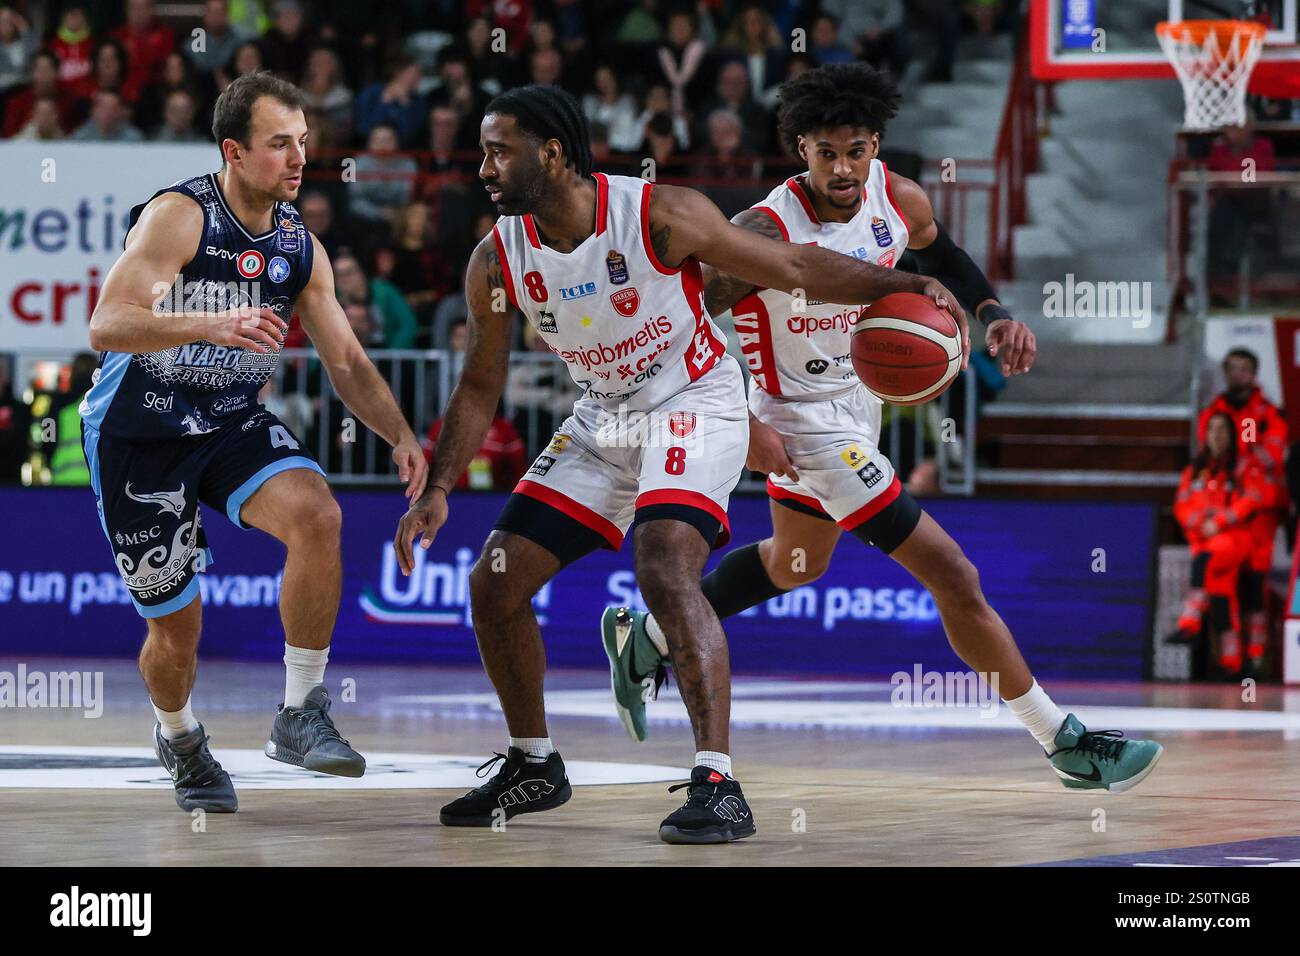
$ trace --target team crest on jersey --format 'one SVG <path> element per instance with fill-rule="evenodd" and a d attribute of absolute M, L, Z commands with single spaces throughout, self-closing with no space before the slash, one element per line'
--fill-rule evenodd
<path fill-rule="evenodd" d="M 866 457 L 856 443 L 852 443 L 846 449 L 841 452 L 841 457 L 849 467 L 856 469 L 860 467 L 866 461 Z"/>
<path fill-rule="evenodd" d="M 669 415 L 669 429 L 674 436 L 680 439 L 688 437 L 694 430 L 696 426 L 696 417 L 695 413 L 674 412 Z"/>
<path fill-rule="evenodd" d="M 268 276 L 273 283 L 282 283 L 290 276 L 290 267 L 288 261 L 281 256 L 275 256 L 268 262 L 267 272 Z"/>
<path fill-rule="evenodd" d="M 883 248 L 891 245 L 893 241 L 888 225 L 884 220 L 874 215 L 871 222 L 871 229 L 877 245 Z"/>
<path fill-rule="evenodd" d="M 882 255 L 877 260 L 877 264 L 886 268 L 892 268 L 894 264 L 896 256 L 896 250 L 890 249 L 889 251 Z"/>
<path fill-rule="evenodd" d="M 610 300 L 617 312 L 625 317 L 633 317 L 639 308 L 639 296 L 637 288 L 633 287 L 611 293 Z"/>
<path fill-rule="evenodd" d="M 277 243 L 282 251 L 292 253 L 299 251 L 301 247 L 301 230 L 291 218 L 281 217 L 278 228 Z"/>
<path fill-rule="evenodd" d="M 249 279 L 255 278 L 261 274 L 265 266 L 265 260 L 261 253 L 255 250 L 247 250 L 239 255 L 236 263 L 240 275 Z"/>
<path fill-rule="evenodd" d="M 606 261 L 609 280 L 612 284 L 619 285 L 625 284 L 629 278 L 625 257 L 616 250 L 612 250 L 607 254 Z"/>
<path fill-rule="evenodd" d="M 538 326 L 538 331 L 546 333 L 558 333 L 558 328 L 555 316 L 552 312 L 544 310 L 539 313 Z"/>

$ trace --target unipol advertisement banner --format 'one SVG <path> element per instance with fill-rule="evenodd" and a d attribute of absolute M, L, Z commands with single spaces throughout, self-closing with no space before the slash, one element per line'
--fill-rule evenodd
<path fill-rule="evenodd" d="M 63 353 L 89 349 L 87 326 L 105 276 L 122 251 L 130 209 L 171 183 L 219 168 L 221 157 L 213 145 L 9 142 L 0 143 L 0 285 L 0 351 Z"/>
<path fill-rule="evenodd" d="M 1149 504 L 991 501 L 945 498 L 924 503 L 978 566 L 985 595 L 1011 628 L 1036 674 L 1043 677 L 1140 680 L 1151 626 L 1154 510 Z M 428 552 L 416 549 L 415 573 L 401 576 L 391 543 L 405 504 L 400 493 L 340 490 L 344 586 L 332 659 L 419 664 L 476 664 L 479 658 L 470 621 L 468 573 L 506 497 L 500 494 L 456 494 L 449 520 Z M 736 672 L 884 676 L 920 665 L 944 671 L 962 668 L 947 642 L 933 597 L 890 558 L 845 535 L 824 578 L 724 621 Z M 0 657 L 15 653 L 135 657 L 145 629 L 120 581 L 89 489 L 0 489 Z M 205 657 L 279 660 L 284 640 L 277 610 L 285 550 L 263 532 L 238 530 L 223 515 L 204 508 L 203 523 L 215 559 L 202 576 Z M 565 569 L 533 599 L 552 667 L 603 667 L 597 620 L 609 605 L 644 607 L 634 577 L 630 540 L 619 554 L 601 550 Z M 734 497 L 729 509 L 735 544 L 759 540 L 771 530 L 766 498 Z"/>

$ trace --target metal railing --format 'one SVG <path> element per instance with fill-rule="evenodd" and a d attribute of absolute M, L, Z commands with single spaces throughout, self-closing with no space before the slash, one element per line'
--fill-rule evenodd
<path fill-rule="evenodd" d="M 330 481 L 339 484 L 400 484 L 387 442 L 364 426 L 338 397 L 314 349 L 285 349 L 262 401 L 300 437 L 327 472 Z M 905 478 L 915 465 L 933 456 L 938 470 L 939 486 L 945 494 L 973 494 L 976 387 L 974 374 L 963 374 L 939 400 L 913 409 L 887 407 L 879 445 Z M 503 413 L 519 430 L 529 461 L 547 445 L 581 393 L 572 382 L 563 361 L 548 352 L 513 352 L 503 401 Z M 443 413 L 459 375 L 460 354 L 446 350 L 372 350 L 367 353 L 389 385 L 417 435 L 423 437 Z M 738 488 L 743 491 L 762 491 L 764 478 L 747 472 Z"/>

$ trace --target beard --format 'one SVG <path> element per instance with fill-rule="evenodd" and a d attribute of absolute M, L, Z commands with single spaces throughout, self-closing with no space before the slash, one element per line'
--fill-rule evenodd
<path fill-rule="evenodd" d="M 495 204 L 498 214 L 505 216 L 517 216 L 535 212 L 545 194 L 546 176 L 539 163 L 536 169 L 531 171 L 516 185 L 507 188 L 498 181 L 497 185 L 501 190 L 501 197 Z"/>

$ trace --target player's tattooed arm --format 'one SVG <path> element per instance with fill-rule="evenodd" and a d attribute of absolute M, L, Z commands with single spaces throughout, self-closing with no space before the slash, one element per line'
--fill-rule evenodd
<path fill-rule="evenodd" d="M 689 256 L 747 282 L 792 293 L 798 290 L 808 297 L 839 304 L 861 304 L 895 292 L 911 292 L 931 296 L 961 324 L 966 320 L 959 301 L 936 280 L 883 267 L 811 245 L 781 242 L 731 224 L 708 198 L 693 189 L 657 185 L 652 193 L 649 211 L 651 232 L 669 226 L 659 259 L 666 267 L 676 267 Z"/>
<path fill-rule="evenodd" d="M 495 415 L 496 407 L 506 384 L 515 312 L 510 305 L 503 266 L 499 258 L 493 235 L 489 233 L 472 253 L 467 271 L 465 287 L 468 307 L 468 341 L 462 373 L 449 401 L 434 451 L 429 495 L 441 488 L 444 493 L 450 490 L 478 451 Z"/>
<path fill-rule="evenodd" d="M 309 233 L 313 248 L 313 264 L 311 276 L 296 300 L 296 310 L 304 330 L 310 338 L 335 389 L 349 409 L 393 447 L 393 458 L 409 498 L 424 491 L 427 468 L 422 449 L 386 382 L 374 365 L 357 339 L 335 294 L 332 266 L 327 253 L 317 238 Z"/>
<path fill-rule="evenodd" d="M 706 265 L 703 270 L 705 308 L 714 318 L 722 314 L 747 295 L 756 287 L 753 283 L 720 272 L 712 266 Z M 739 227 L 775 240 L 785 241 L 780 226 L 772 216 L 760 210 L 751 208 L 744 210 L 732 218 L 731 222 Z"/>
<path fill-rule="evenodd" d="M 267 353 L 277 349 L 283 337 L 283 327 L 270 309 L 233 309 L 220 313 L 177 313 L 165 308 L 179 274 L 203 233 L 203 211 L 196 201 L 177 193 L 166 193 L 150 201 L 127 237 L 125 250 L 108 273 L 89 325 L 89 344 L 93 349 L 132 353 L 158 351 L 200 340 Z M 164 322 L 155 311 L 156 303 L 168 313 Z"/>

